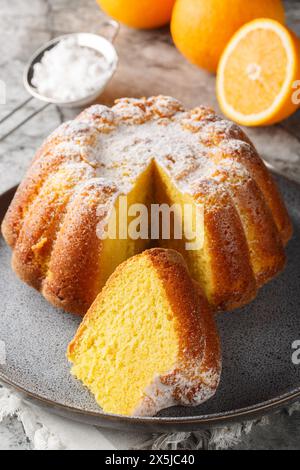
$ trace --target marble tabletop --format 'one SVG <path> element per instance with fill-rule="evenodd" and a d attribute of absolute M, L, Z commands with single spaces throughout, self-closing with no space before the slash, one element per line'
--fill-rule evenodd
<path fill-rule="evenodd" d="M 136 31 L 122 26 L 115 44 L 120 58 L 118 71 L 100 99 L 101 102 L 109 105 L 117 98 L 123 96 L 143 96 L 159 94 L 173 95 L 183 101 L 184 105 L 191 106 L 202 103 L 212 106 L 219 111 L 215 95 L 215 77 L 186 62 L 174 47 L 167 28 L 154 31 Z M 29 96 L 23 88 L 22 77 L 24 66 L 33 51 L 52 38 L 61 34 L 80 31 L 101 32 L 104 17 L 94 0 L 0 0 L 0 79 L 6 89 L 6 104 L 0 104 L 0 119 Z M 79 111 L 62 109 L 52 105 L 0 144 L 0 193 L 8 189 L 20 181 L 36 149 L 47 135 L 62 122 L 73 117 Z M 289 119 L 272 127 L 257 129 L 246 129 L 263 158 L 272 163 L 277 170 L 300 182 L 300 111 Z M 238 447 L 242 448 L 300 448 L 300 412 L 290 417 L 283 413 L 272 418 L 269 426 L 255 427 L 253 431 Z M 0 449 L 12 448 L 25 449 L 29 446 L 20 423 L 12 418 L 4 421 L 0 426 Z M 300 35 L 300 2 L 290 0 L 285 2 L 288 24 Z M 0 136 L 8 131 L 29 113 L 37 109 L 41 104 L 33 100 L 29 105 L 7 122 L 1 125 Z"/>

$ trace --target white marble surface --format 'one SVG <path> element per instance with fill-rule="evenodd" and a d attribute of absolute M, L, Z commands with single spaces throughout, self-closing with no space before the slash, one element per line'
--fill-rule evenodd
<path fill-rule="evenodd" d="M 94 0 L 0 0 L 0 79 L 5 82 L 7 90 L 7 101 L 5 105 L 0 105 L 0 119 L 28 96 L 22 86 L 22 73 L 26 62 L 34 50 L 46 41 L 60 34 L 73 31 L 99 31 L 102 18 Z M 188 105 L 201 102 L 217 107 L 214 91 L 214 77 L 187 63 L 173 47 L 167 30 L 151 32 L 140 32 L 122 28 L 116 44 L 120 57 L 119 70 L 100 100 L 110 105 L 114 98 L 124 95 L 146 95 L 162 93 L 172 94 L 181 99 Z M 53 105 L 0 144 L 0 193 L 19 182 L 36 149 L 47 135 L 61 122 L 76 114 L 76 110 L 62 110 Z M 278 126 L 261 129 L 252 129 L 248 132 L 256 145 L 262 156 L 274 164 L 282 172 L 300 181 L 300 112 Z M 300 430 L 299 413 L 295 413 L 292 418 L 283 413 L 273 419 L 271 425 L 264 427 L 258 427 L 240 444 L 241 448 L 300 448 Z M 29 446 L 20 423 L 13 419 L 6 419 L 0 426 L 0 449 L 28 449 Z M 300 35 L 300 1 L 286 1 L 289 22 Z M 0 126 L 0 136 L 6 132 L 29 112 L 36 108 L 41 104 L 34 102 L 7 123 Z"/>
<path fill-rule="evenodd" d="M 7 449 L 16 450 L 26 450 L 30 449 L 30 445 L 25 435 L 24 430 L 21 423 L 19 423 L 16 419 L 12 417 L 13 418 L 6 418 L 0 425 L 0 450 L 9 450 Z"/>

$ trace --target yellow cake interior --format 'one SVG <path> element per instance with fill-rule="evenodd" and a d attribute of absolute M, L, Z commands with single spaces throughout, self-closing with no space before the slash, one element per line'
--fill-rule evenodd
<path fill-rule="evenodd" d="M 178 338 L 176 330 L 176 321 L 162 284 L 151 263 L 146 257 L 137 257 L 129 263 L 117 270 L 108 282 L 92 306 L 77 335 L 69 347 L 68 357 L 73 364 L 71 372 L 89 388 L 104 411 L 118 414 L 131 415 L 140 403 L 144 392 L 157 376 L 167 373 L 174 367 L 178 353 Z"/>
<path fill-rule="evenodd" d="M 209 300 L 211 292 L 211 273 L 206 238 L 204 233 L 203 212 L 203 206 L 197 205 L 191 195 L 181 192 L 174 184 L 162 168 L 153 160 L 146 170 L 137 178 L 133 188 L 127 196 L 127 203 L 128 209 L 132 204 L 143 203 L 148 209 L 148 235 L 149 239 L 140 239 L 134 240 L 128 235 L 126 239 L 114 238 L 105 238 L 101 253 L 101 286 L 103 286 L 116 267 L 128 258 L 137 254 L 152 246 L 175 249 L 183 255 L 193 278 L 199 281 Z M 162 221 L 160 217 L 159 239 L 151 239 L 151 227 L 153 223 L 151 216 L 151 204 L 166 204 L 171 208 L 174 204 L 182 208 L 182 227 L 190 227 L 192 232 L 187 239 L 183 233 L 182 239 L 174 239 L 174 220 L 177 211 L 171 211 L 170 238 L 164 240 L 161 225 Z M 123 212 L 121 212 L 121 223 L 123 230 L 128 233 L 128 227 L 133 221 L 135 217 L 131 216 L 127 218 L 127 227 L 123 219 Z M 121 195 L 117 200 L 115 206 L 118 234 L 120 226 L 119 219 L 120 210 L 119 205 Z M 187 249 L 187 244 L 196 242 L 197 237 L 199 249 Z M 196 231 L 196 211 L 198 215 L 198 225 Z M 183 208 L 188 205 L 189 211 Z M 196 238 L 192 238 L 196 234 Z"/>
<path fill-rule="evenodd" d="M 145 250 L 150 244 L 150 239 L 140 239 L 134 240 L 126 235 L 122 239 L 115 237 L 115 233 L 109 229 L 109 225 L 113 222 L 109 219 L 106 230 L 110 234 L 103 242 L 101 252 L 101 278 L 100 285 L 103 286 L 108 278 L 114 271 L 117 266 L 130 257 Z M 118 198 L 114 206 L 115 214 L 115 218 L 117 222 L 115 229 L 117 234 L 122 233 L 128 233 L 128 226 L 135 217 L 129 215 L 126 219 L 123 209 L 120 216 L 120 198 L 126 197 L 127 201 L 127 207 L 129 208 L 134 204 L 143 204 L 149 209 L 151 203 L 153 199 L 153 184 L 152 179 L 153 167 L 151 163 L 147 168 L 136 180 L 132 189 L 126 196 L 122 195 Z"/>
<path fill-rule="evenodd" d="M 210 299 L 211 289 L 211 285 L 210 281 L 211 275 L 208 250 L 207 249 L 207 236 L 203 222 L 204 206 L 197 205 L 194 198 L 188 194 L 182 192 L 173 184 L 171 180 L 161 167 L 155 164 L 155 199 L 157 203 L 170 205 L 179 204 L 182 208 L 183 222 L 183 226 L 191 227 L 193 234 L 197 233 L 197 240 L 199 245 L 199 249 L 187 249 L 187 243 L 195 242 L 195 239 L 188 239 L 183 235 L 183 239 L 175 239 L 172 232 L 171 240 L 163 239 L 159 239 L 159 246 L 173 249 L 181 253 L 187 263 L 191 276 L 199 282 L 205 292 L 208 299 Z M 191 211 L 184 211 L 184 205 L 189 206 Z M 196 219 L 196 212 L 200 218 Z M 196 220 L 198 224 L 196 231 Z"/>

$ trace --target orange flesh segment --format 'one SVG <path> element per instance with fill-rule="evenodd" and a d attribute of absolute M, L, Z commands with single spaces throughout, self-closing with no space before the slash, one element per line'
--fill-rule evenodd
<path fill-rule="evenodd" d="M 287 65 L 287 56 L 286 51 L 279 36 L 274 31 L 263 29 L 258 29 L 249 32 L 239 43 L 228 59 L 226 67 L 226 75 L 224 78 L 224 88 L 226 95 L 227 102 L 235 109 L 244 114 L 257 114 L 267 109 L 274 101 L 281 90 L 286 77 Z"/>

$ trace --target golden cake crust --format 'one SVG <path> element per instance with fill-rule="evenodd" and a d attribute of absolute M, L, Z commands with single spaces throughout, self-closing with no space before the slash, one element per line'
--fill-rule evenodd
<path fill-rule="evenodd" d="M 204 206 L 207 251 L 210 256 L 213 290 L 210 301 L 216 308 L 229 310 L 249 302 L 256 294 L 258 288 L 273 277 L 283 268 L 285 260 L 284 247 L 292 234 L 292 227 L 285 207 L 275 183 L 252 144 L 239 127 L 218 117 L 211 109 L 201 106 L 187 112 L 175 98 L 160 96 L 140 99 L 126 98 L 118 100 L 112 108 L 96 105 L 84 111 L 74 120 L 60 126 L 46 141 L 36 155 L 9 208 L 2 225 L 2 232 L 7 242 L 13 249 L 13 268 L 22 279 L 40 291 L 55 305 L 83 315 L 101 287 L 97 282 L 101 276 L 101 240 L 96 240 L 94 230 L 101 218 L 97 213 L 96 206 L 102 204 L 108 192 L 114 194 L 106 199 L 112 205 L 119 194 L 127 194 L 138 176 L 155 160 L 181 192 L 187 193 Z M 90 255 L 85 254 L 89 245 Z"/>
<path fill-rule="evenodd" d="M 212 312 L 199 285 L 190 278 L 186 264 L 180 254 L 176 251 L 156 248 L 145 252 L 150 259 L 163 284 L 173 311 L 177 319 L 177 328 L 180 341 L 180 359 L 177 368 L 159 380 L 162 384 L 171 388 L 171 402 L 168 406 L 173 404 L 196 405 L 201 403 L 214 395 L 220 381 L 221 369 L 221 353 L 220 342 Z M 159 403 L 152 403 L 148 396 L 140 407 L 140 411 L 144 407 L 147 414 L 153 414 L 158 412 Z M 153 396 L 160 391 L 158 387 L 157 393 L 152 390 Z M 151 409 L 150 413 L 147 407 Z"/>

